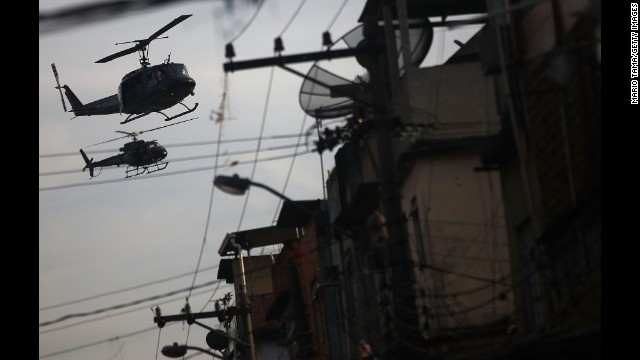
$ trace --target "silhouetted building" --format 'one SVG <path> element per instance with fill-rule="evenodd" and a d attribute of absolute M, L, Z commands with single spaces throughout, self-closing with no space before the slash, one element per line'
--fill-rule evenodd
<path fill-rule="evenodd" d="M 516 297 L 517 341 L 527 348 L 504 354 L 505 358 L 539 358 L 545 355 L 543 349 L 566 359 L 601 358 L 601 75 L 600 52 L 600 0 L 552 1 L 528 4 L 513 2 L 511 11 L 503 12 L 505 3 L 489 1 L 495 16 L 491 18 L 485 61 L 486 72 L 499 83 L 498 110 L 502 118 L 503 130 L 497 140 L 485 151 L 485 165 L 499 170 L 502 183 Z"/>

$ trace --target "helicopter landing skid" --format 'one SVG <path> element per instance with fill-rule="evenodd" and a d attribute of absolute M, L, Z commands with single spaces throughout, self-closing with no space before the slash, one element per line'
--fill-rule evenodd
<path fill-rule="evenodd" d="M 184 106 L 184 107 L 188 110 L 171 117 L 167 116 L 167 115 L 160 111 L 153 111 L 160 114 L 161 114 L 166 117 L 165 121 L 169 121 L 184 115 L 192 112 L 197 108 L 198 104 L 199 103 L 195 103 L 194 107 L 192 108 L 191 109 L 184 104 L 180 102 L 179 104 Z M 152 112 L 148 112 L 146 113 L 141 114 L 132 117 L 133 114 L 128 116 L 124 121 L 119 124 L 124 124 L 129 122 L 140 118 L 150 114 Z"/>
<path fill-rule="evenodd" d="M 168 162 L 161 162 L 150 165 L 144 166 L 136 166 L 138 167 L 129 166 L 126 171 L 126 175 L 125 179 L 137 176 L 146 173 L 150 174 L 158 171 L 163 170 L 168 166 Z"/>
<path fill-rule="evenodd" d="M 162 113 L 160 113 L 164 115 L 168 118 L 164 120 L 167 121 L 169 121 L 174 119 L 176 118 L 192 112 L 197 108 L 198 104 L 199 103 L 195 103 L 194 107 L 192 108 L 191 109 L 181 102 L 179 104 L 184 106 L 184 107 L 188 110 L 171 117 L 169 117 Z"/>
<path fill-rule="evenodd" d="M 121 124 L 124 124 L 129 122 L 140 118 L 150 114 L 150 112 L 146 112 L 148 113 L 141 114 L 133 117 L 132 118 L 130 114 L 123 122 L 119 123 Z"/>

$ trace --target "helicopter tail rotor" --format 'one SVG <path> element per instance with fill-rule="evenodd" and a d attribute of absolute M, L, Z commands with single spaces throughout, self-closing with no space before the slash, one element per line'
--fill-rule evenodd
<path fill-rule="evenodd" d="M 85 153 L 81 148 L 80 150 L 79 150 L 86 164 L 84 168 L 83 167 L 83 172 L 88 168 L 90 172 L 90 177 L 94 177 L 94 173 L 93 172 L 94 168 L 92 162 L 93 164 L 93 158 L 89 159 Z"/>
<path fill-rule="evenodd" d="M 60 86 L 58 73 L 54 63 L 51 64 L 53 70 L 57 85 L 55 88 L 59 90 L 63 107 L 65 112 L 67 112 L 66 103 L 65 105 L 64 97 L 62 91 L 62 87 Z"/>

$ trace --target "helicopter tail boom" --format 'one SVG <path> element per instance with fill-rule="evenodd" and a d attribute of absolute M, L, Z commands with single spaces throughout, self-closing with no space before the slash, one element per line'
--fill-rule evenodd
<path fill-rule="evenodd" d="M 84 151 L 81 149 L 79 150 L 86 164 L 84 168 L 83 167 L 83 172 L 88 168 L 90 172 L 90 176 L 92 177 L 94 176 L 93 173 L 94 167 L 93 162 L 93 158 L 89 159 L 86 155 Z"/>

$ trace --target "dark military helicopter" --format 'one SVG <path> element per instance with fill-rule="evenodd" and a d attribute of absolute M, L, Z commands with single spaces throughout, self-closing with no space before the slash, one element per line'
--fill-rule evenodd
<path fill-rule="evenodd" d="M 148 57 L 149 45 L 151 41 L 167 37 L 158 37 L 162 34 L 186 19 L 193 15 L 181 15 L 146 39 L 129 41 L 117 44 L 135 43 L 134 46 L 96 61 L 96 63 L 104 63 L 112 60 L 138 51 L 140 55 L 140 61 L 141 67 L 126 74 L 122 79 L 118 89 L 118 93 L 89 103 L 83 104 L 67 85 L 60 86 L 57 70 L 54 63 L 51 64 L 57 84 L 55 88 L 59 90 L 64 110 L 68 111 L 61 92 L 63 88 L 75 116 L 86 116 L 122 113 L 128 114 L 127 118 L 120 124 L 124 124 L 154 112 L 162 114 L 166 117 L 165 122 L 195 111 L 197 103 L 191 108 L 181 102 L 190 94 L 194 96 L 195 80 L 190 77 L 184 64 L 170 62 L 170 55 L 163 63 L 151 66 Z M 178 104 L 184 106 L 186 111 L 170 117 L 160 111 L 173 107 Z"/>
<path fill-rule="evenodd" d="M 139 132 L 135 132 L 115 131 L 126 135 L 123 137 L 109 140 L 96 144 L 90 146 L 98 145 L 128 137 L 133 137 L 132 141 L 125 144 L 118 150 L 122 153 L 94 162 L 92 157 L 90 160 L 82 148 L 79 150 L 86 164 L 82 171 L 89 169 L 90 177 L 92 178 L 99 175 L 94 175 L 94 169 L 112 166 L 128 165 L 127 166 L 125 179 L 146 173 L 151 173 L 165 169 L 169 162 L 163 162 L 167 155 L 166 149 L 155 140 L 150 141 L 138 140 L 137 136 L 143 133 L 197 119 L 196 117 L 191 119 L 184 120 L 177 123 Z"/>

